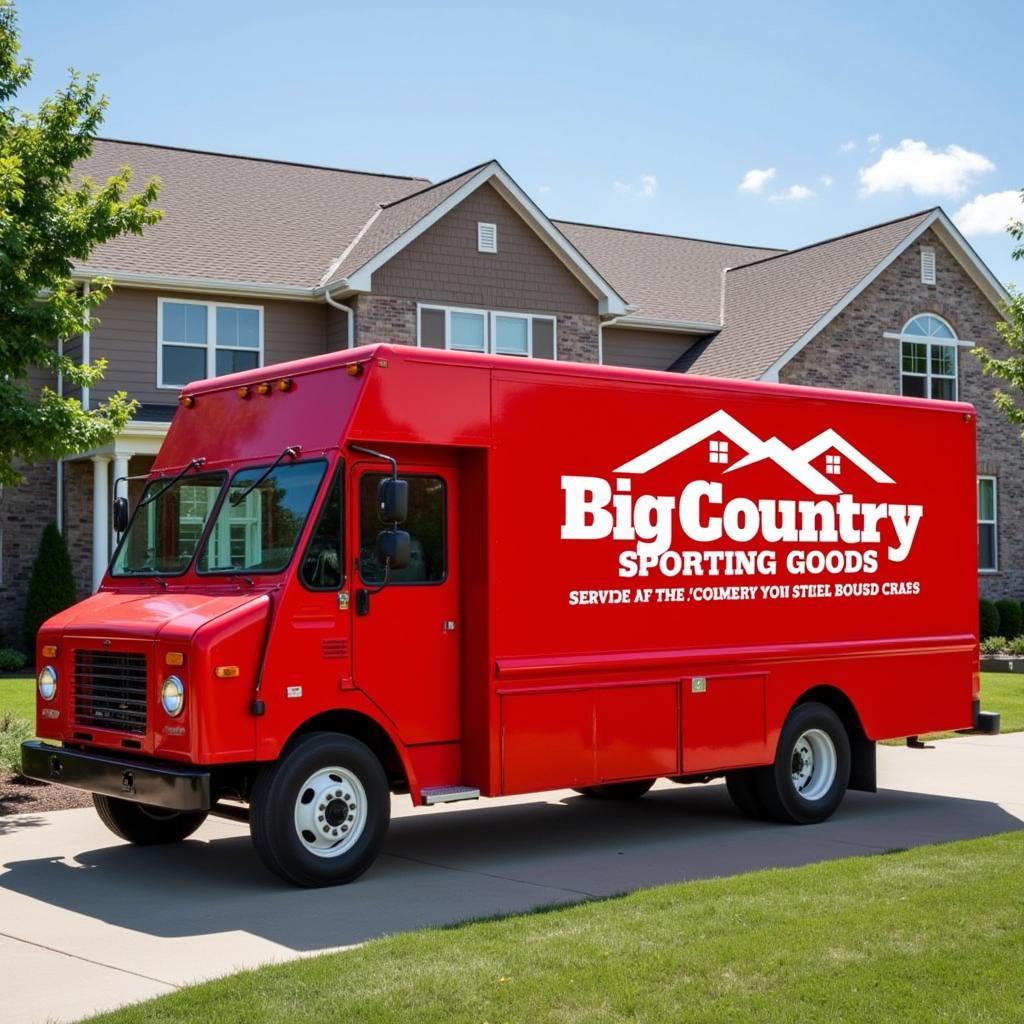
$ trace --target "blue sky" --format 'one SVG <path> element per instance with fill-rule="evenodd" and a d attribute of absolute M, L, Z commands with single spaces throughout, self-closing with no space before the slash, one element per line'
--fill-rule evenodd
<path fill-rule="evenodd" d="M 117 0 L 20 0 L 24 50 L 36 63 L 36 79 L 20 100 L 28 107 L 63 83 L 67 66 L 98 72 L 111 104 L 104 135 L 337 166 L 441 178 L 495 156 L 552 217 L 790 248 L 937 204 L 959 219 L 976 249 L 999 277 L 1024 284 L 1024 264 L 1010 263 L 1011 242 L 1000 227 L 1020 205 L 1013 191 L 1024 186 L 1024 87 L 1009 40 L 1019 29 L 1019 3 L 964 4 L 935 0 L 927 6 L 891 3 L 532 3 L 381 3 L 185 0 L 161 5 Z"/>

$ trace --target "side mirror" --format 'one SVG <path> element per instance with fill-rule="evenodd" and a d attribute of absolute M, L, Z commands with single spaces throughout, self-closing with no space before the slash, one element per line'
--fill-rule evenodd
<path fill-rule="evenodd" d="M 118 534 L 122 534 L 127 530 L 129 519 L 129 506 L 128 499 L 124 497 L 116 497 L 112 504 L 112 519 L 114 531 Z"/>
<path fill-rule="evenodd" d="M 411 542 L 409 532 L 393 529 L 380 531 L 377 535 L 375 548 L 377 560 L 382 565 L 389 565 L 392 571 L 400 570 L 406 567 L 410 562 Z"/>
<path fill-rule="evenodd" d="M 382 523 L 399 524 L 405 522 L 408 512 L 408 480 L 391 477 L 382 479 L 378 488 L 378 506 L 379 518 Z"/>

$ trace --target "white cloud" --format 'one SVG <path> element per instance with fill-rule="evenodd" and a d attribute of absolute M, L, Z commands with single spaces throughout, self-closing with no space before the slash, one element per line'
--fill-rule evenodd
<path fill-rule="evenodd" d="M 830 188 L 834 183 L 834 178 L 829 175 L 822 175 L 819 179 L 822 186 L 826 188 Z"/>
<path fill-rule="evenodd" d="M 800 184 L 794 184 L 781 192 L 773 194 L 769 197 L 771 201 L 800 201 L 814 196 L 816 194 L 809 188 Z"/>
<path fill-rule="evenodd" d="M 874 133 L 866 137 L 867 144 L 868 142 L 869 151 L 873 151 L 877 150 L 882 138 L 879 133 Z"/>
<path fill-rule="evenodd" d="M 777 170 L 773 167 L 764 169 L 752 169 L 747 171 L 744 176 L 738 187 L 740 190 L 753 193 L 760 193 L 766 183 L 774 178 Z"/>
<path fill-rule="evenodd" d="M 840 150 L 847 153 L 852 151 L 856 148 L 856 144 L 854 140 L 849 140 L 840 145 Z"/>
<path fill-rule="evenodd" d="M 953 220 L 966 235 L 998 234 L 1006 230 L 1008 223 L 1012 220 L 1024 219 L 1024 201 L 1019 190 L 1008 190 L 986 194 L 980 194 L 962 206 L 953 216 Z"/>
<path fill-rule="evenodd" d="M 643 174 L 639 180 L 639 184 L 632 185 L 617 181 L 612 184 L 615 191 L 622 195 L 640 199 L 651 199 L 656 195 L 658 187 L 657 178 L 651 174 Z"/>
<path fill-rule="evenodd" d="M 875 163 L 859 171 L 862 196 L 908 188 L 918 195 L 931 196 L 953 196 L 962 194 L 972 182 L 976 175 L 994 170 L 995 166 L 988 158 L 957 145 L 950 145 L 942 152 L 933 150 L 923 141 L 903 139 L 896 148 L 886 148 Z"/>

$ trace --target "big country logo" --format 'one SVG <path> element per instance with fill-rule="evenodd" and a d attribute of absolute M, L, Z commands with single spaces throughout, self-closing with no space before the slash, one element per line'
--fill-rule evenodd
<path fill-rule="evenodd" d="M 566 508 L 560 536 L 568 541 L 612 538 L 632 545 L 619 553 L 619 576 L 742 575 L 772 575 L 778 571 L 776 552 L 770 548 L 712 549 L 706 547 L 727 539 L 737 544 L 811 544 L 825 547 L 788 551 L 785 569 L 791 573 L 874 573 L 882 548 L 889 562 L 900 563 L 909 555 L 924 511 L 921 504 L 859 502 L 838 485 L 845 459 L 878 484 L 894 485 L 891 477 L 831 428 L 793 449 L 774 436 L 764 441 L 721 409 L 613 470 L 612 477 L 561 476 Z M 723 481 L 694 478 L 673 495 L 634 494 L 634 480 L 704 441 L 708 444 L 708 460 L 726 477 L 753 464 L 769 459 L 815 495 L 814 501 L 737 496 L 726 499 Z M 684 539 L 695 546 L 672 548 L 677 524 Z M 742 449 L 744 456 L 731 462 L 730 444 Z M 811 463 L 825 455 L 825 474 Z"/>

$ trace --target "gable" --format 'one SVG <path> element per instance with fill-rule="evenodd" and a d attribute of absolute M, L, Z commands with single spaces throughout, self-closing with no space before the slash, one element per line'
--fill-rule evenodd
<path fill-rule="evenodd" d="M 485 182 L 371 274 L 371 287 L 374 294 L 471 307 L 557 313 L 598 314 L 598 302 L 493 186 Z M 497 224 L 497 253 L 478 252 L 477 226 L 480 222 Z"/>

